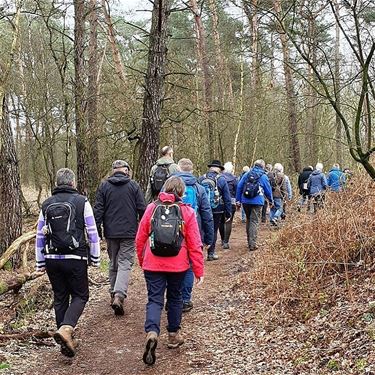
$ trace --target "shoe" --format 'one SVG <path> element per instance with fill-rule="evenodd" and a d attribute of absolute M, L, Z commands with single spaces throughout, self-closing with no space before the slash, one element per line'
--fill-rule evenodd
<path fill-rule="evenodd" d="M 78 342 L 72 338 L 73 331 L 73 327 L 69 325 L 62 325 L 56 332 L 53 337 L 56 343 L 61 346 L 61 353 L 65 356 L 71 358 L 75 356 Z"/>
<path fill-rule="evenodd" d="M 211 254 L 213 255 L 208 255 L 207 260 L 208 261 L 218 260 L 219 258 L 217 254 Z"/>
<path fill-rule="evenodd" d="M 225 250 L 229 250 L 230 248 L 229 243 L 228 242 L 224 242 L 223 245 L 222 249 L 223 248 Z"/>
<path fill-rule="evenodd" d="M 111 305 L 111 306 L 114 311 L 115 315 L 120 316 L 124 315 L 124 308 L 123 306 L 124 298 L 117 294 L 115 294 L 113 301 Z"/>
<path fill-rule="evenodd" d="M 272 219 L 271 221 L 270 219 L 270 224 L 273 226 L 277 226 L 278 224 L 276 219 Z"/>
<path fill-rule="evenodd" d="M 255 251 L 258 249 L 258 246 L 254 245 L 256 246 L 249 246 L 249 250 L 250 252 Z"/>
<path fill-rule="evenodd" d="M 184 302 L 183 305 L 182 312 L 185 313 L 190 311 L 191 309 L 192 311 L 193 305 L 192 301 L 187 301 L 189 302 Z"/>
<path fill-rule="evenodd" d="M 153 365 L 156 361 L 156 357 L 155 352 L 157 345 L 158 334 L 153 331 L 151 331 L 147 333 L 145 350 L 143 356 L 143 360 L 145 364 L 149 365 Z"/>
<path fill-rule="evenodd" d="M 112 307 L 112 305 L 114 301 L 115 293 L 111 292 L 110 295 L 110 304 Z"/>
<path fill-rule="evenodd" d="M 168 338 L 168 343 L 167 345 L 169 349 L 174 349 L 180 346 L 184 343 L 184 339 L 183 338 L 180 334 L 179 332 L 170 332 Z"/>

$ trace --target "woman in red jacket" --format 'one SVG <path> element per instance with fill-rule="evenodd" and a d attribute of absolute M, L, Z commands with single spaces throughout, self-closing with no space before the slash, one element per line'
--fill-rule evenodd
<path fill-rule="evenodd" d="M 190 206 L 180 203 L 185 191 L 185 185 L 181 178 L 172 175 L 165 183 L 164 191 L 159 194 L 158 200 L 148 205 L 139 226 L 136 238 L 136 246 L 139 263 L 144 271 L 148 294 L 148 302 L 146 308 L 145 330 L 147 334 L 145 351 L 142 360 L 149 365 L 154 364 L 156 359 L 155 354 L 160 327 L 161 314 L 164 304 L 164 294 L 167 289 L 168 321 L 168 348 L 176 348 L 185 342 L 179 332 L 182 313 L 182 284 L 186 272 L 190 266 L 190 260 L 198 284 L 203 283 L 204 265 L 201 238 L 194 210 Z M 179 236 L 171 237 L 170 234 L 176 228 Z M 176 238 L 173 244 L 168 243 L 168 238 Z M 163 230 L 170 231 L 163 234 Z"/>

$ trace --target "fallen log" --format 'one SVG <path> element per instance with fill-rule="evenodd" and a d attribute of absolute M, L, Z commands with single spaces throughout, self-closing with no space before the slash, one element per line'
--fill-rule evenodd
<path fill-rule="evenodd" d="M 25 340 L 31 338 L 41 339 L 48 338 L 53 336 L 54 332 L 50 331 L 32 330 L 33 331 L 29 331 L 18 333 L 0 334 L 0 342 L 11 340 Z"/>
<path fill-rule="evenodd" d="M 45 274 L 44 272 L 35 272 L 31 273 L 25 273 L 14 277 L 9 280 L 4 281 L 0 280 L 0 295 L 4 294 L 12 290 L 17 293 L 22 287 L 25 283 L 31 280 L 33 280 Z"/>
<path fill-rule="evenodd" d="M 34 238 L 35 238 L 36 232 L 37 231 L 33 230 L 22 235 L 15 240 L 8 248 L 4 253 L 0 259 L 0 268 L 1 270 L 4 266 L 13 255 L 18 251 L 21 246 Z"/>

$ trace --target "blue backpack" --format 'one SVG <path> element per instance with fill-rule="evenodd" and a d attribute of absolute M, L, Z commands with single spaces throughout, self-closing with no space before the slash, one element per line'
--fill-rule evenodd
<path fill-rule="evenodd" d="M 183 203 L 190 205 L 194 210 L 196 213 L 198 210 L 198 196 L 197 187 L 194 185 L 186 185 L 186 188 L 184 196 L 182 198 Z"/>
<path fill-rule="evenodd" d="M 251 172 L 249 172 L 249 174 L 243 188 L 243 196 L 248 199 L 251 199 L 257 196 L 260 192 L 260 181 L 261 175 Z"/>
<path fill-rule="evenodd" d="M 217 181 L 219 176 L 217 176 L 213 178 L 206 175 L 205 174 L 203 179 L 200 183 L 204 188 L 205 190 L 210 203 L 211 208 L 214 209 L 218 207 L 221 202 L 221 196 L 217 185 Z"/>

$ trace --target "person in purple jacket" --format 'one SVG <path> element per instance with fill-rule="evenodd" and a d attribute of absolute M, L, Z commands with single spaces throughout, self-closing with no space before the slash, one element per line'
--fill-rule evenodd
<path fill-rule="evenodd" d="M 54 339 L 61 347 L 61 353 L 68 357 L 75 357 L 77 342 L 73 337 L 74 330 L 88 300 L 89 293 L 87 267 L 89 263 L 97 268 L 100 264 L 100 242 L 95 222 L 92 208 L 86 197 L 79 194 L 75 187 L 75 176 L 73 171 L 67 168 L 61 168 L 56 175 L 56 186 L 51 196 L 43 202 L 37 225 L 36 246 L 36 271 L 42 272 L 46 271 L 52 286 L 54 297 L 54 307 L 58 331 L 54 333 Z"/>

